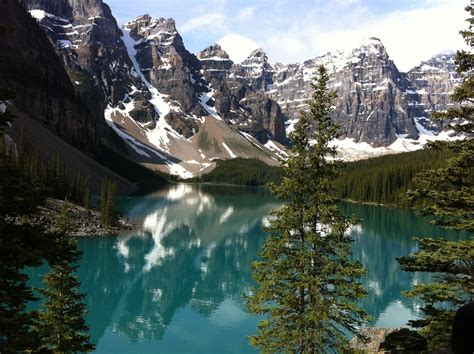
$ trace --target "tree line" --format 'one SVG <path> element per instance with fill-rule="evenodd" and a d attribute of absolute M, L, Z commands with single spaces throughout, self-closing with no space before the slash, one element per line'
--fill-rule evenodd
<path fill-rule="evenodd" d="M 403 269 L 412 272 L 429 272 L 435 275 L 433 284 L 414 284 L 412 289 L 402 295 L 421 298 L 423 317 L 408 323 L 415 331 L 403 329 L 391 334 L 382 347 L 393 352 L 438 352 L 473 353 L 472 328 L 474 309 L 474 187 L 474 68 L 474 53 L 470 51 L 457 51 L 455 67 L 464 79 L 451 96 L 456 105 L 445 112 L 435 114 L 434 119 L 446 120 L 454 131 L 466 134 L 466 139 L 460 141 L 428 143 L 428 150 L 408 155 L 399 155 L 359 162 L 346 166 L 346 176 L 335 180 L 343 165 L 336 160 L 328 161 L 327 156 L 336 157 L 336 150 L 327 146 L 336 136 L 337 127 L 331 122 L 329 112 L 334 94 L 327 87 L 328 77 L 325 68 L 320 66 L 318 77 L 312 81 L 314 91 L 308 112 L 303 112 L 291 135 L 291 157 L 283 164 L 284 174 L 281 184 L 270 188 L 283 204 L 282 208 L 273 212 L 268 229 L 269 235 L 257 260 L 253 265 L 254 288 L 246 297 L 249 310 L 264 317 L 258 324 L 256 334 L 249 337 L 250 343 L 264 352 L 283 352 L 314 353 L 350 351 L 346 333 L 358 333 L 357 329 L 367 318 L 366 312 L 357 307 L 355 301 L 366 293 L 357 280 L 364 272 L 363 266 L 350 260 L 350 240 L 346 232 L 353 220 L 342 217 L 334 197 L 337 183 L 342 196 L 366 201 L 399 203 L 404 197 L 422 215 L 431 216 L 431 222 L 443 227 L 471 232 L 471 239 L 461 241 L 425 238 L 418 239 L 420 249 L 413 253 L 397 259 Z M 473 46 L 474 6 L 468 6 L 470 28 L 461 32 L 468 45 Z"/>
<path fill-rule="evenodd" d="M 417 151 L 381 156 L 359 161 L 349 162 L 345 164 L 341 171 L 341 175 L 335 181 L 336 196 L 340 199 L 368 203 L 384 204 L 387 205 L 410 206 L 409 200 L 405 197 L 405 193 L 414 186 L 413 178 L 420 172 L 426 170 L 439 168 L 445 165 L 447 160 L 452 154 L 448 151 L 441 149 L 425 149 Z"/>
<path fill-rule="evenodd" d="M 270 183 L 279 183 L 283 175 L 283 171 L 280 167 L 267 165 L 265 162 L 255 158 L 246 158 L 238 157 L 238 158 L 227 160 L 216 160 L 216 167 L 210 172 L 200 177 L 186 180 L 190 182 L 224 184 L 230 184 L 252 186 L 264 186 Z"/>
<path fill-rule="evenodd" d="M 8 111 L 0 113 L 0 322 L 0 352 L 25 352 L 30 351 L 53 352 L 88 352 L 93 350 L 84 316 L 86 309 L 82 301 L 86 295 L 79 293 L 80 284 L 74 273 L 81 255 L 76 246 L 76 241 L 68 236 L 70 230 L 69 221 L 66 214 L 69 203 L 66 203 L 58 218 L 58 227 L 51 231 L 29 223 L 28 216 L 34 213 L 49 198 L 63 199 L 83 206 L 88 210 L 92 208 L 92 196 L 89 175 L 85 176 L 78 172 L 71 174 L 66 163 L 60 159 L 59 154 L 54 154 L 48 159 L 43 158 L 29 147 L 22 134 L 17 144 L 6 139 L 3 129 L 14 118 Z M 109 179 L 103 179 L 100 200 L 101 223 L 107 226 L 113 226 L 117 219 L 117 184 Z M 25 273 L 26 267 L 36 267 L 46 262 L 49 264 L 51 269 L 43 278 L 43 288 L 33 290 L 27 283 L 28 277 Z M 43 306 L 37 311 L 28 310 L 28 303 L 38 300 L 35 290 L 43 296 Z M 0 92 L 0 102 L 13 95 L 3 88 Z"/>
<path fill-rule="evenodd" d="M 79 293 L 79 284 L 73 272 L 81 255 L 77 250 L 76 242 L 68 236 L 67 223 L 62 223 L 59 229 L 47 230 L 40 226 L 29 224 L 28 218 L 45 200 L 49 196 L 62 196 L 72 194 L 75 198 L 87 204 L 85 182 L 77 176 L 70 185 L 66 176 L 66 170 L 56 157 L 45 163 L 41 163 L 38 155 L 34 153 L 27 153 L 22 144 L 7 144 L 3 130 L 6 124 L 14 118 L 7 112 L 0 113 L 0 311 L 0 352 L 26 352 L 30 351 L 53 352 L 88 352 L 95 348 L 89 341 L 88 328 L 84 320 L 85 307 L 82 301 L 83 295 Z M 27 307 L 29 303 L 38 299 L 33 290 L 27 283 L 28 277 L 25 273 L 25 268 L 41 266 L 46 261 L 51 267 L 51 271 L 43 277 L 44 287 L 38 291 L 44 295 L 44 304 L 40 310 L 34 312 Z M 0 90 L 0 102 L 12 95 L 6 95 L 4 90 Z M 20 222 L 15 221 L 18 217 L 22 218 Z"/>

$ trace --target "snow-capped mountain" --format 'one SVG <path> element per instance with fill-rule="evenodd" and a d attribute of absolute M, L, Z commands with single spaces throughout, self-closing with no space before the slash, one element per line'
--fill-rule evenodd
<path fill-rule="evenodd" d="M 345 157 L 350 158 L 419 148 L 427 136 L 436 137 L 441 128 L 429 122 L 430 113 L 435 109 L 444 109 L 449 103 L 448 94 L 457 83 L 450 56 L 439 56 L 404 74 L 397 69 L 380 40 L 370 37 L 351 50 L 334 52 L 297 64 L 272 64 L 262 48 L 254 51 L 240 64 L 233 63 L 226 52 L 216 43 L 194 55 L 187 50 L 173 20 L 142 15 L 119 28 L 107 5 L 100 0 L 21 0 L 27 9 L 43 28 L 54 46 L 70 78 L 76 92 L 96 114 L 97 118 L 107 123 L 126 144 L 130 157 L 148 166 L 185 177 L 203 173 L 211 169 L 215 158 L 256 157 L 273 164 L 286 156 L 283 147 L 300 111 L 306 109 L 312 91 L 310 83 L 319 65 L 324 64 L 330 72 L 330 84 L 339 96 L 334 104 L 333 118 L 341 127 L 344 140 L 340 144 L 347 152 Z"/>
<path fill-rule="evenodd" d="M 449 134 L 442 131 L 442 125 L 430 121 L 431 113 L 435 110 L 445 110 L 450 104 L 450 95 L 460 80 L 454 69 L 454 56 L 445 54 L 438 55 L 407 73 L 400 72 L 389 56 L 381 41 L 377 38 L 367 38 L 351 50 L 331 52 L 299 64 L 270 64 L 266 55 L 260 50 L 254 51 L 244 63 L 244 68 L 250 68 L 254 70 L 243 70 L 237 64 L 228 77 L 236 76 L 235 72 L 239 73 L 237 77 L 260 89 L 278 102 L 287 117 L 287 133 L 291 130 L 301 111 L 306 110 L 312 93 L 311 80 L 316 74 L 319 66 L 324 65 L 329 71 L 331 88 L 336 91 L 337 97 L 334 103 L 333 120 L 341 126 L 342 140 L 334 143 L 340 147 L 343 157 L 350 159 L 366 157 L 388 153 L 419 149 L 429 140 L 449 138 Z"/>
<path fill-rule="evenodd" d="M 455 52 L 449 53 L 442 53 L 434 56 L 430 59 L 421 63 L 408 72 L 408 77 L 415 87 L 417 93 L 420 97 L 425 110 L 429 112 L 446 110 L 452 104 L 450 98 L 456 86 L 460 83 L 461 79 L 455 68 Z"/>

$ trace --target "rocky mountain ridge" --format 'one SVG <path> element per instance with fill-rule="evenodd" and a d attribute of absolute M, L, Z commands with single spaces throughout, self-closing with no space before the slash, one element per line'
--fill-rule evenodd
<path fill-rule="evenodd" d="M 253 71 L 246 79 L 252 82 L 265 82 L 259 87 L 272 98 L 277 101 L 288 118 L 287 125 L 287 133 L 291 130 L 301 110 L 305 110 L 312 91 L 311 80 L 316 73 L 319 65 L 324 65 L 329 71 L 331 88 L 335 90 L 337 95 L 334 105 L 333 120 L 341 126 L 342 137 L 355 143 L 367 143 L 375 148 L 391 146 L 400 138 L 415 142 L 420 139 L 420 133 L 428 128 L 434 136 L 440 132 L 440 127 L 430 124 L 429 118 L 432 110 L 443 110 L 450 104 L 449 96 L 459 79 L 454 70 L 454 54 L 434 57 L 430 62 L 434 61 L 433 70 L 423 70 L 416 81 L 416 67 L 408 73 L 400 72 L 389 56 L 381 41 L 376 38 L 368 38 L 352 50 L 330 53 L 308 60 L 301 64 L 270 64 L 267 60 L 263 66 L 261 60 L 254 60 L 253 67 L 262 69 Z M 250 66 L 252 55 L 244 62 L 246 67 Z M 260 57 L 267 58 L 263 53 Z M 239 70 L 234 70 L 229 76 Z"/>
<path fill-rule="evenodd" d="M 272 64 L 262 48 L 255 50 L 242 63 L 234 63 L 218 44 L 211 45 L 195 55 L 187 50 L 173 20 L 143 15 L 119 28 L 107 5 L 99 0 L 21 0 L 27 9 L 46 31 L 74 85 L 74 89 L 97 114 L 105 116 L 105 122 L 126 142 L 131 158 L 148 166 L 185 177 L 203 173 L 213 167 L 214 158 L 256 157 L 274 165 L 285 156 L 284 145 L 300 111 L 305 109 L 311 94 L 310 81 L 322 63 L 327 67 L 331 76 L 330 84 L 339 96 L 334 105 L 333 120 L 340 124 L 343 137 L 341 147 L 354 151 L 345 158 L 361 157 L 361 151 L 377 154 L 420 148 L 427 134 L 436 139 L 441 127 L 430 124 L 430 111 L 450 105 L 448 95 L 459 79 L 452 73 L 451 57 L 447 56 L 424 65 L 432 65 L 434 71 L 413 69 L 408 73 L 401 73 L 388 55 L 381 41 L 375 38 L 368 39 L 352 50 L 331 53 L 297 64 Z"/>

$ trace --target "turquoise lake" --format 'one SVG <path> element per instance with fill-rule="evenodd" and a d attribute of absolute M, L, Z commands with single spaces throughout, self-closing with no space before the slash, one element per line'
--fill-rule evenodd
<path fill-rule="evenodd" d="M 252 285 L 250 264 L 256 257 L 267 235 L 262 229 L 272 208 L 278 208 L 279 204 L 264 188 L 173 185 L 164 189 L 147 194 L 123 198 L 120 209 L 134 224 L 133 229 L 117 237 L 87 238 L 79 240 L 79 247 L 84 253 L 78 273 L 89 311 L 86 318 L 97 353 L 252 353 L 256 352 L 247 342 L 246 336 L 254 333 L 258 318 L 246 312 L 242 296 Z M 353 204 L 341 204 L 342 212 L 356 216 L 363 221 L 350 230 L 354 239 L 353 255 L 367 267 L 367 274 L 362 280 L 368 291 L 368 296 L 360 303 L 374 318 L 369 325 L 383 327 L 397 327 L 420 315 L 418 302 L 400 296 L 400 292 L 409 289 L 412 284 L 429 281 L 427 274 L 414 274 L 401 271 L 395 258 L 414 252 L 418 247 L 412 236 L 426 236 L 459 239 L 468 236 L 454 232 L 448 232 L 429 224 L 410 210 Z M 34 284 L 38 284 L 43 267 L 29 272 Z"/>

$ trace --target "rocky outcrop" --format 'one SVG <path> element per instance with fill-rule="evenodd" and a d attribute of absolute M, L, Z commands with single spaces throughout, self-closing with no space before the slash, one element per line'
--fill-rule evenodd
<path fill-rule="evenodd" d="M 211 82 L 213 79 L 219 81 L 225 81 L 234 63 L 230 59 L 228 54 L 223 50 L 219 44 L 214 44 L 197 53 L 197 56 L 201 63 L 202 73 L 204 77 L 207 82 Z"/>
<path fill-rule="evenodd" d="M 235 64 L 230 60 L 228 55 L 217 43 L 198 53 L 198 57 L 201 61 L 203 77 L 210 82 L 210 86 L 215 90 L 213 97 L 216 109 L 225 120 L 239 130 L 250 134 L 262 143 L 266 143 L 269 139 L 284 144 L 286 143 L 285 124 L 286 117 L 277 103 L 264 92 L 269 83 L 267 79 L 271 79 L 271 71 L 265 71 L 271 68 L 266 55 L 261 49 L 252 52 L 248 59 L 241 64 Z"/>
<path fill-rule="evenodd" d="M 0 3 L 0 25 L 6 28 L 6 32 L 1 34 L 0 51 L 2 57 L 0 61 L 0 86 L 12 89 L 16 96 L 13 102 L 17 108 L 32 117 L 60 137 L 84 151 L 89 151 L 94 144 L 101 135 L 106 136 L 105 130 L 106 126 L 103 120 L 98 120 L 93 111 L 89 110 L 82 100 L 76 96 L 74 86 L 50 42 L 38 24 L 16 0 L 5 0 Z"/>
<path fill-rule="evenodd" d="M 102 225 L 99 211 L 92 209 L 88 210 L 82 206 L 56 199 L 48 198 L 42 206 L 39 206 L 36 212 L 28 216 L 28 221 L 33 225 L 42 227 L 47 230 L 57 231 L 59 228 L 59 221 L 63 212 L 68 220 L 69 226 L 68 236 L 72 237 L 103 236 L 116 236 L 121 232 L 132 229 L 132 225 L 129 220 L 120 216 L 115 226 L 110 226 Z M 20 223 L 25 222 L 18 217 L 15 222 Z"/>
<path fill-rule="evenodd" d="M 173 20 L 142 15 L 119 28 L 108 6 L 101 0 L 20 0 L 45 30 L 69 77 L 71 95 L 79 96 L 98 123 L 96 129 L 105 127 L 104 120 L 123 140 L 131 157 L 149 166 L 160 166 L 165 164 L 170 171 L 177 171 L 176 164 L 201 164 L 205 168 L 215 156 L 207 156 L 199 150 L 184 154 L 185 149 L 194 149 L 190 139 L 196 135 L 209 117 L 223 121 L 238 134 L 256 139 L 259 144 L 287 143 L 287 136 L 298 119 L 300 112 L 306 110 L 312 93 L 311 80 L 316 74 L 319 65 L 324 64 L 330 72 L 330 85 L 337 93 L 332 118 L 340 126 L 342 137 L 351 139 L 353 143 L 368 143 L 373 148 L 389 146 L 401 138 L 415 143 L 421 133 L 441 128 L 430 124 L 429 117 L 432 111 L 449 105 L 448 94 L 456 83 L 457 78 L 452 79 L 452 63 L 445 58 L 428 62 L 406 74 L 397 69 L 380 40 L 371 37 L 352 50 L 331 53 L 297 64 L 272 64 L 262 49 L 255 50 L 241 63 L 233 63 L 228 54 L 216 43 L 194 55 L 187 50 Z"/>
<path fill-rule="evenodd" d="M 273 83 L 273 76 L 275 71 L 270 63 L 266 54 L 263 49 L 259 48 L 250 53 L 250 55 L 242 62 L 233 67 L 231 77 L 235 80 L 244 82 L 257 90 L 267 91 L 268 87 Z"/>
<path fill-rule="evenodd" d="M 452 105 L 450 97 L 453 93 L 455 88 L 460 82 L 461 79 L 455 68 L 455 53 L 443 53 L 435 56 L 415 67 L 407 73 L 408 77 L 416 89 L 417 94 L 420 95 L 420 102 L 424 105 L 426 112 L 440 111 L 444 111 Z"/>
<path fill-rule="evenodd" d="M 108 102 L 115 104 L 122 100 L 128 91 L 131 83 L 140 88 L 140 82 L 134 79 L 130 72 L 131 63 L 128 57 L 126 49 L 121 39 L 122 34 L 108 6 L 101 0 L 92 0 L 88 1 L 78 0 L 21 0 L 29 12 L 41 25 L 56 48 L 75 86 L 76 91 L 86 98 L 88 103 L 97 106 L 102 112 Z"/>
<path fill-rule="evenodd" d="M 199 117 L 204 115 L 205 111 L 196 108 L 200 105 L 200 96 L 207 89 L 199 74 L 200 64 L 199 60 L 185 48 L 181 37 L 176 29 L 174 20 L 161 18 L 157 19 L 144 15 L 124 25 L 125 35 L 129 34 L 134 42 L 135 56 L 142 74 L 150 84 L 158 90 L 161 94 L 168 95 L 170 100 L 175 102 L 191 118 L 194 113 Z"/>
<path fill-rule="evenodd" d="M 401 73 L 389 57 L 385 48 L 377 38 L 371 38 L 362 42 L 360 46 L 350 51 L 330 53 L 307 61 L 302 64 L 276 65 L 272 84 L 268 92 L 271 97 L 278 101 L 284 111 L 293 122 L 298 119 L 298 115 L 301 110 L 306 110 L 308 101 L 312 94 L 311 79 L 315 76 L 320 65 L 324 65 L 329 71 L 331 88 L 335 90 L 337 94 L 332 114 L 333 120 L 341 126 L 343 137 L 353 138 L 355 142 L 366 142 L 374 146 L 387 146 L 394 142 L 399 136 L 416 139 L 418 134 L 413 118 L 418 115 L 419 100 L 405 74 Z"/>

